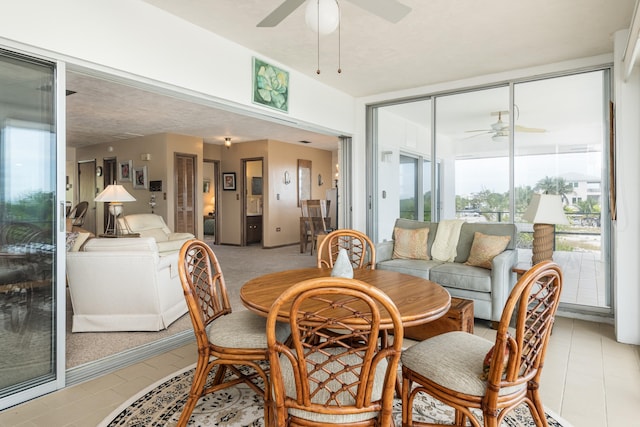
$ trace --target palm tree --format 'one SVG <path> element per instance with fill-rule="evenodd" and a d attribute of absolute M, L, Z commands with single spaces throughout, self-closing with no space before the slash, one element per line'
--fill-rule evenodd
<path fill-rule="evenodd" d="M 563 201 L 568 205 L 569 201 L 567 194 L 568 194 L 573 192 L 573 186 L 571 183 L 567 183 L 564 178 L 558 177 L 554 177 L 554 178 L 546 176 L 546 177 L 537 182 L 535 188 L 534 186 L 534 191 L 542 191 L 546 194 L 555 194 L 560 195 Z"/>

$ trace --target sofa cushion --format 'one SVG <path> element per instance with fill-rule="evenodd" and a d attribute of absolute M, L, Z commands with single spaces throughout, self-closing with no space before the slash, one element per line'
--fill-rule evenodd
<path fill-rule="evenodd" d="M 494 257 L 503 252 L 511 239 L 511 236 L 505 236 L 487 235 L 479 232 L 475 232 L 473 242 L 471 248 L 469 257 L 465 264 L 484 268 L 488 269 L 492 269 L 492 261 Z"/>
<path fill-rule="evenodd" d="M 394 245 L 392 259 L 419 259 L 428 260 L 430 259 L 427 242 L 428 242 L 429 228 L 411 229 L 406 229 L 395 227 L 394 230 Z"/>
<path fill-rule="evenodd" d="M 445 287 L 455 288 L 488 293 L 492 291 L 491 271 L 486 269 L 458 263 L 444 263 L 431 268 L 428 279 Z"/>
<path fill-rule="evenodd" d="M 126 251 L 158 252 L 158 247 L 156 241 L 152 238 L 138 237 L 140 238 L 94 238 L 87 241 L 83 248 L 83 251 L 88 252 Z"/>
<path fill-rule="evenodd" d="M 163 242 L 168 240 L 168 237 L 166 233 L 160 228 L 156 228 L 154 229 L 140 230 L 139 232 L 141 236 L 146 237 L 150 237 L 154 238 L 157 242 Z"/>
<path fill-rule="evenodd" d="M 433 260 L 420 260 L 398 259 L 393 259 L 377 263 L 376 268 L 378 269 L 394 271 L 415 276 L 429 280 L 430 278 L 430 270 L 433 268 L 442 264 L 442 262 Z"/>

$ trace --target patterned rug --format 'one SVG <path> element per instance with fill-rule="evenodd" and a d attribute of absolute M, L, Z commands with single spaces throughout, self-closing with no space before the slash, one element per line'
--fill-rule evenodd
<path fill-rule="evenodd" d="M 175 426 L 180 415 L 191 385 L 194 369 L 194 365 L 169 376 L 139 393 L 109 415 L 98 427 L 114 427 L 118 426 L 137 427 L 160 426 Z M 201 427 L 218 426 L 240 426 L 263 427 L 263 399 L 244 383 L 201 398 L 192 415 L 189 425 Z M 454 410 L 427 396 L 421 395 L 416 398 L 414 407 L 415 421 L 440 422 L 452 420 Z M 501 426 L 516 427 L 535 427 L 526 407 L 521 406 L 508 415 Z M 569 423 L 554 414 L 546 413 L 549 427 L 572 427 Z M 395 399 L 393 412 L 396 426 L 401 426 L 401 404 L 399 399 Z"/>

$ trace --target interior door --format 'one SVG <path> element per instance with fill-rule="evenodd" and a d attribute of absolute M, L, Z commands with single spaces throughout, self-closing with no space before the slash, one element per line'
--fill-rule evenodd
<path fill-rule="evenodd" d="M 195 182 L 196 176 L 196 157 L 193 155 L 182 154 L 176 153 L 175 158 L 175 207 L 176 205 L 174 231 L 177 232 L 188 232 L 196 235 L 196 230 L 195 220 L 196 204 Z"/>

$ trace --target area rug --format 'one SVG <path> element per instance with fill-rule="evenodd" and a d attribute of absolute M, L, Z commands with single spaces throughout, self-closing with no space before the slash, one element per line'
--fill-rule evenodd
<path fill-rule="evenodd" d="M 179 418 L 191 385 L 195 365 L 186 368 L 161 380 L 134 396 L 109 415 L 98 427 L 114 427 L 118 426 L 137 427 L 160 426 L 175 426 Z M 207 427 L 212 426 L 239 426 L 264 427 L 262 397 L 256 395 L 252 389 L 242 384 L 202 397 L 193 412 L 189 426 Z M 444 422 L 452 419 L 454 410 L 427 396 L 419 395 L 414 406 L 414 419 L 429 422 Z M 521 406 L 508 415 L 501 426 L 516 427 L 535 427 L 526 407 Z M 572 427 L 569 423 L 552 413 L 547 412 L 546 417 L 550 427 Z M 396 426 L 401 426 L 401 404 L 399 399 L 395 399 L 393 413 Z"/>

